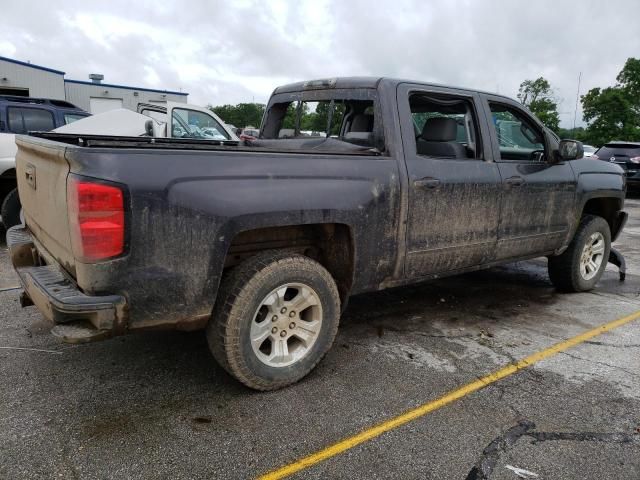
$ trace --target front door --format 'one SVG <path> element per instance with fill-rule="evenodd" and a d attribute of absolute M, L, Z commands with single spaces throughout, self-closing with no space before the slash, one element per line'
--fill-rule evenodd
<path fill-rule="evenodd" d="M 466 92 L 446 89 L 428 89 L 401 84 L 398 95 L 403 141 L 409 183 L 405 275 L 411 279 L 463 269 L 490 262 L 495 258 L 501 184 L 497 165 L 492 162 L 490 145 L 481 140 L 488 137 L 488 128 L 478 114 L 477 97 Z"/>
<path fill-rule="evenodd" d="M 501 209 L 496 259 L 507 259 L 551 252 L 563 245 L 575 220 L 576 180 L 573 170 L 567 162 L 554 163 L 551 156 L 558 143 L 527 112 L 502 98 L 489 96 L 486 106 L 490 119 L 495 156 L 502 180 L 502 194 Z"/>

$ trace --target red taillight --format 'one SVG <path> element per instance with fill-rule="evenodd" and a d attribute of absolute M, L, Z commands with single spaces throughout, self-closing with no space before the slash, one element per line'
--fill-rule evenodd
<path fill-rule="evenodd" d="M 90 262 L 114 257 L 123 253 L 124 247 L 124 233 L 125 227 L 123 191 L 119 188 L 114 186 L 90 182 L 69 176 L 67 183 L 67 196 L 71 241 L 74 255 L 78 260 Z"/>
<path fill-rule="evenodd" d="M 599 159 L 598 155 L 594 154 L 590 157 L 593 159 L 599 160 Z"/>

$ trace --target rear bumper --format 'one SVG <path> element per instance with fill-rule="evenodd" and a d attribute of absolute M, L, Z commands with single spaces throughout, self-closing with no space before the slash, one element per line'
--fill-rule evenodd
<path fill-rule="evenodd" d="M 47 319 L 57 325 L 53 332 L 67 342 L 77 342 L 97 340 L 116 334 L 123 333 L 126 320 L 126 299 L 119 295 L 92 296 L 82 292 L 74 282 L 58 264 L 43 265 L 39 253 L 31 235 L 26 227 L 19 225 L 9 229 L 7 233 L 7 244 L 12 264 L 18 275 L 27 297 Z"/>

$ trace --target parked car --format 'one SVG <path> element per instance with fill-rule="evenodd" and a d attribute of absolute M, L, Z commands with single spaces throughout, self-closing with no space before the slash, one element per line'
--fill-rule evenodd
<path fill-rule="evenodd" d="M 584 153 L 584 157 L 591 157 L 597 150 L 597 148 L 593 146 L 585 144 L 583 145 Z"/>
<path fill-rule="evenodd" d="M 25 224 L 8 230 L 7 241 L 11 260 L 23 287 L 22 305 L 34 304 L 54 325 L 52 333 L 67 342 L 83 342 L 148 329 L 205 329 L 210 349 L 222 367 L 246 385 L 257 390 L 273 390 L 300 380 L 318 364 L 334 342 L 340 316 L 350 295 L 389 288 L 547 255 L 550 280 L 561 291 L 591 290 L 599 280 L 609 259 L 611 246 L 625 224 L 623 171 L 618 165 L 583 158 L 581 142 L 560 140 L 527 110 L 511 98 L 472 90 L 381 78 L 344 78 L 287 85 L 276 89 L 267 106 L 260 139 L 240 143 L 171 138 L 87 136 L 51 132 L 18 137 L 18 183 L 24 207 Z M 324 102 L 329 124 L 324 137 L 301 136 L 298 129 L 284 129 L 286 112 L 304 112 L 301 102 Z"/>
<path fill-rule="evenodd" d="M 16 184 L 15 156 L 17 149 L 15 142 L 15 134 L 22 134 L 32 131 L 40 131 L 51 130 L 59 126 L 71 123 L 90 114 L 68 102 L 61 100 L 13 96 L 0 96 L 0 215 L 6 229 L 20 222 L 20 213 L 21 207 Z"/>
<path fill-rule="evenodd" d="M 171 118 L 171 136 L 168 131 L 166 136 L 188 138 L 196 138 L 218 140 L 238 140 L 233 127 L 227 124 L 210 109 L 193 105 L 173 102 L 167 102 L 166 105 L 150 104 L 142 103 L 138 105 L 138 112 L 151 117 L 161 122 L 168 123 L 168 119 Z M 168 116 L 166 112 L 170 112 Z"/>
<path fill-rule="evenodd" d="M 592 158 L 603 160 L 619 165 L 625 172 L 627 182 L 629 186 L 635 188 L 640 186 L 640 142 L 613 141 L 604 145 L 594 153 Z"/>
<path fill-rule="evenodd" d="M 244 128 L 239 136 L 240 140 L 254 140 L 258 138 L 260 134 L 260 130 L 254 127 L 247 127 L 245 128 Z"/>
<path fill-rule="evenodd" d="M 145 136 L 157 138 L 186 138 L 203 140 L 232 141 L 239 141 L 234 133 L 212 111 L 191 105 L 168 102 L 167 106 L 161 105 L 139 104 L 140 114 L 127 109 L 114 109 L 79 121 L 71 125 L 67 125 L 53 130 L 59 133 L 83 135 L 121 136 L 130 137 Z M 166 115 L 169 108 L 170 116 Z"/>

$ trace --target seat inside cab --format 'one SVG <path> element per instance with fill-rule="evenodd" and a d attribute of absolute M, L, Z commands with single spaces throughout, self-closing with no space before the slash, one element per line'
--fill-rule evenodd
<path fill-rule="evenodd" d="M 441 158 L 453 158 L 458 159 L 477 158 L 475 135 L 475 126 L 472 108 L 468 101 L 463 99 L 447 98 L 429 95 L 411 95 L 410 100 L 410 105 L 416 142 L 416 151 L 418 155 Z"/>

